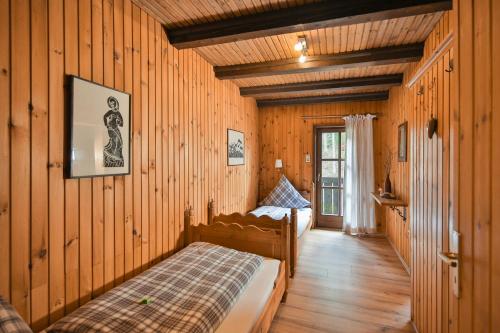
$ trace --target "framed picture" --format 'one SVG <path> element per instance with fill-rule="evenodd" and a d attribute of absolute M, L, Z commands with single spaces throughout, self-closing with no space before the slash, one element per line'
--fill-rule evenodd
<path fill-rule="evenodd" d="M 227 131 L 227 142 L 228 164 L 229 166 L 242 165 L 244 164 L 244 159 L 245 149 L 244 145 L 245 143 L 244 137 L 244 133 L 235 130 L 229 129 Z"/>
<path fill-rule="evenodd" d="M 398 161 L 402 162 L 406 162 L 407 160 L 407 122 L 405 122 L 398 126 Z"/>
<path fill-rule="evenodd" d="M 126 93 L 113 89 L 73 76 L 68 76 L 69 82 L 68 129 L 67 157 L 66 162 L 66 178 L 75 178 L 118 175 L 125 175 L 130 173 L 130 135 L 131 125 L 130 109 L 131 95 Z"/>

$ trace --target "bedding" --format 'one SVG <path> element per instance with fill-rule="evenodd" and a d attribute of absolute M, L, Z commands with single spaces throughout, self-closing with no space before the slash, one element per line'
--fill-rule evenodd
<path fill-rule="evenodd" d="M 283 218 L 286 214 L 290 219 L 291 215 L 291 208 L 278 207 L 274 206 L 262 206 L 257 208 L 249 213 L 258 217 L 266 215 L 274 219 L 279 220 Z M 310 223 L 312 211 L 311 208 L 301 208 L 297 210 L 297 233 L 299 239 Z"/>
<path fill-rule="evenodd" d="M 29 326 L 26 323 L 12 305 L 0 296 L 0 333 L 33 333 Z"/>
<path fill-rule="evenodd" d="M 262 266 L 250 282 L 247 287 L 215 333 L 247 333 L 251 331 L 263 311 L 264 311 L 266 304 L 274 289 L 274 284 L 279 272 L 280 261 L 275 259 L 265 258 Z"/>
<path fill-rule="evenodd" d="M 273 190 L 269 193 L 267 197 L 258 204 L 261 206 L 272 206 L 288 208 L 303 208 L 310 207 L 311 203 L 307 200 L 298 192 L 284 175 L 282 175 L 278 183 Z"/>
<path fill-rule="evenodd" d="M 48 328 L 47 332 L 178 332 L 208 333 L 214 332 L 229 312 L 254 275 L 261 267 L 264 261 L 263 257 L 253 254 L 241 252 L 216 245 L 200 242 L 196 242 L 136 277 L 124 283 L 78 309 Z"/>

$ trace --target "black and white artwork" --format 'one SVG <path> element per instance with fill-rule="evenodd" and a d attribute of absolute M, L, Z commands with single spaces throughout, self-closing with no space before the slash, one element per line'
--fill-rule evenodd
<path fill-rule="evenodd" d="M 70 80 L 70 104 L 68 130 L 69 136 L 67 174 L 68 178 L 75 178 L 130 174 L 130 95 L 71 75 Z"/>
<path fill-rule="evenodd" d="M 104 149 L 104 167 L 108 168 L 119 167 L 124 167 L 123 148 L 123 139 L 120 131 L 120 127 L 123 127 L 123 118 L 119 110 L 119 102 L 114 96 L 109 96 L 107 102 L 110 109 L 103 117 L 104 123 L 108 131 L 109 140 Z"/>
<path fill-rule="evenodd" d="M 227 143 L 228 159 L 228 166 L 240 165 L 244 165 L 244 155 L 245 151 L 244 140 L 244 133 L 235 130 L 229 129 L 227 133 L 228 139 Z"/>

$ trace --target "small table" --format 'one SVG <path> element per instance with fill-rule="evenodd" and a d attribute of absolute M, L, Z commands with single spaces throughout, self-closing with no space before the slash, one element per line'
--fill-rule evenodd
<path fill-rule="evenodd" d="M 407 220 L 406 209 L 407 205 L 404 201 L 397 199 L 384 198 L 379 195 L 378 193 L 372 192 L 371 195 L 374 200 L 381 206 L 386 206 L 390 208 L 391 210 L 396 211 L 401 218 L 405 221 Z M 401 207 L 402 209 L 399 208 Z"/>

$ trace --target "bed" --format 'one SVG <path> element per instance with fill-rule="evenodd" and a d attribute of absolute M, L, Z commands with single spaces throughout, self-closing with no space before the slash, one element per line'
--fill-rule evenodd
<path fill-rule="evenodd" d="M 198 332 L 216 333 L 243 332 L 267 332 L 280 303 L 285 300 L 288 286 L 287 264 L 290 233 L 289 226 L 284 219 L 279 230 L 263 230 L 254 226 L 243 226 L 233 223 L 214 223 L 208 226 L 203 224 L 197 225 L 192 210 L 188 210 L 185 215 L 183 236 L 185 246 L 182 250 L 126 282 L 91 301 L 46 329 L 46 332 Z"/>
<path fill-rule="evenodd" d="M 289 269 L 290 277 L 294 277 L 296 269 L 299 252 L 303 243 L 304 237 L 311 228 L 313 223 L 314 207 L 297 209 L 295 208 L 287 208 L 271 206 L 263 206 L 259 207 L 254 210 L 249 212 L 245 215 L 238 213 L 233 213 L 228 215 L 224 214 L 215 215 L 215 202 L 211 200 L 208 206 L 208 223 L 220 222 L 227 223 L 232 221 L 241 225 L 249 226 L 253 225 L 266 230 L 280 230 L 282 221 L 286 219 L 290 224 Z M 300 191 L 300 194 L 306 199 L 311 201 L 311 192 L 307 191 Z M 313 194 L 314 192 L 314 184 L 313 186 Z"/>
<path fill-rule="evenodd" d="M 288 208 L 272 206 L 260 206 L 253 210 L 248 213 L 253 215 L 257 217 L 260 217 L 265 215 L 271 217 L 272 219 L 279 220 L 286 216 L 292 217 L 292 208 Z M 312 220 L 312 208 L 301 208 L 296 210 L 294 213 L 297 218 L 297 238 L 301 238 L 304 234 L 306 232 L 310 229 Z"/>

